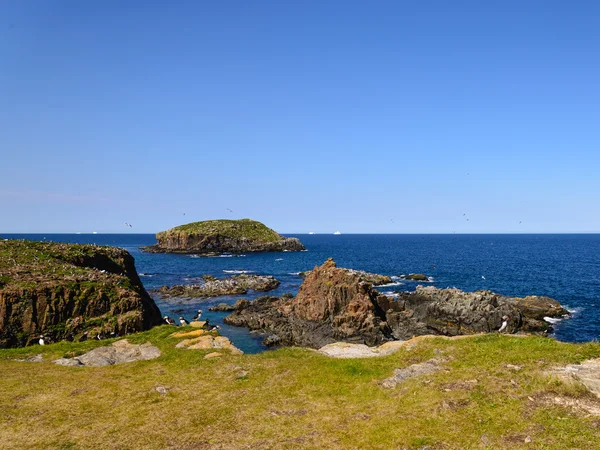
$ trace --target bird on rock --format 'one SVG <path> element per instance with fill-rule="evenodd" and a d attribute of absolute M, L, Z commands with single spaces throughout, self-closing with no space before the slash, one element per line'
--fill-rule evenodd
<path fill-rule="evenodd" d="M 185 326 L 189 325 L 189 322 L 183 317 L 179 317 L 179 321 L 181 325 L 181 326 Z"/>
<path fill-rule="evenodd" d="M 197 312 L 197 314 L 191 319 L 194 321 L 199 321 L 201 317 L 202 313 L 202 311 L 200 308 Z"/>

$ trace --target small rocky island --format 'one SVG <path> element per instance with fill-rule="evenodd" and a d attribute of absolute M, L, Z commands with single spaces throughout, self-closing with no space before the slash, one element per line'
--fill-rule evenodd
<path fill-rule="evenodd" d="M 157 244 L 152 246 L 142 248 L 145 252 L 162 253 L 175 253 L 208 255 L 212 254 L 229 253 L 264 252 L 297 251 L 305 250 L 305 248 L 297 238 L 286 238 L 259 222 L 247 219 L 239 220 L 214 220 L 190 223 L 173 228 L 156 234 Z"/>
<path fill-rule="evenodd" d="M 0 241 L 0 348 L 24 346 L 37 341 L 43 334 L 47 342 L 65 339 L 78 340 L 99 335 L 120 335 L 145 330 L 161 323 L 160 311 L 141 283 L 136 271 L 133 257 L 124 249 L 92 245 L 67 244 L 21 240 Z"/>
<path fill-rule="evenodd" d="M 543 318 L 558 318 L 569 314 L 556 300 L 546 297 L 530 296 L 523 298 L 508 297 L 488 291 L 464 292 L 457 289 L 438 289 L 434 287 L 417 287 L 416 291 L 399 293 L 398 298 L 391 298 L 378 292 L 371 283 L 363 280 L 360 272 L 336 267 L 335 262 L 330 259 L 321 266 L 314 269 L 307 275 L 296 296 L 261 297 L 251 302 L 238 302 L 233 313 L 225 318 L 226 323 L 237 326 L 243 326 L 270 334 L 264 341 L 269 345 L 293 345 L 317 348 L 338 341 L 376 345 L 393 340 L 403 340 L 422 335 L 444 335 L 449 336 L 495 332 L 500 328 L 506 315 L 508 324 L 505 333 L 523 332 L 544 334 L 551 330 L 551 325 Z"/>

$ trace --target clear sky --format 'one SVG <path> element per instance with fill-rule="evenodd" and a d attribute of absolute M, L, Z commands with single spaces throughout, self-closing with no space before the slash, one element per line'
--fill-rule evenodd
<path fill-rule="evenodd" d="M 284 233 L 327 232 L 360 233 L 600 232 L 600 1 L 320 1 L 0 1 L 0 232 L 154 232 L 196 220 L 250 217 Z"/>

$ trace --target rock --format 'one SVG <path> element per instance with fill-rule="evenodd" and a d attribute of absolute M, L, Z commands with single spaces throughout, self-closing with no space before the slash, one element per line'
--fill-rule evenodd
<path fill-rule="evenodd" d="M 414 364 L 405 368 L 399 369 L 395 369 L 393 376 L 382 381 L 381 386 L 385 388 L 394 388 L 399 383 L 411 378 L 434 372 L 440 369 L 440 364 L 444 360 L 436 359 L 432 359 L 423 363 Z"/>
<path fill-rule="evenodd" d="M 488 291 L 464 292 L 457 289 L 439 289 L 432 286 L 418 286 L 414 293 L 402 292 L 394 301 L 388 298 L 378 297 L 380 307 L 386 311 L 386 320 L 396 339 L 406 339 L 416 335 L 427 334 L 455 335 L 497 331 L 504 315 L 509 316 L 509 332 L 524 331 L 522 332 L 545 333 L 552 329 L 549 323 L 535 319 L 540 313 L 552 317 L 561 317 L 569 314 L 556 301 L 547 297 L 526 297 L 525 299 L 508 297 Z"/>
<path fill-rule="evenodd" d="M 222 356 L 222 353 L 217 352 L 213 352 L 204 356 L 204 359 L 210 359 L 217 358 Z"/>
<path fill-rule="evenodd" d="M 241 371 L 236 374 L 236 378 L 239 379 L 246 378 L 249 372 L 247 371 Z"/>
<path fill-rule="evenodd" d="M 262 341 L 263 345 L 267 346 L 269 347 L 278 345 L 281 343 L 281 339 L 279 336 L 275 335 L 270 335 Z"/>
<path fill-rule="evenodd" d="M 375 286 L 392 283 L 392 278 L 388 276 L 350 269 L 346 269 L 349 273 L 358 275 L 359 279 L 362 281 L 370 283 Z M 299 272 L 299 276 L 304 278 L 309 275 L 312 271 Z"/>
<path fill-rule="evenodd" d="M 18 359 L 15 361 L 24 362 L 43 362 L 43 356 L 41 353 L 34 356 L 32 356 L 22 359 Z"/>
<path fill-rule="evenodd" d="M 166 387 L 162 386 L 157 386 L 156 388 L 155 386 L 155 391 L 164 396 L 165 395 L 169 392 L 170 389 Z"/>
<path fill-rule="evenodd" d="M 429 279 L 426 275 L 422 274 L 412 274 L 406 275 L 402 274 L 404 275 L 400 275 L 400 278 L 405 280 L 420 281 L 429 281 Z"/>
<path fill-rule="evenodd" d="M 217 305 L 209 308 L 209 311 L 228 312 L 234 311 L 236 309 L 234 305 L 232 305 L 224 303 L 220 303 Z"/>
<path fill-rule="evenodd" d="M 249 289 L 263 292 L 277 288 L 281 282 L 272 276 L 252 275 L 243 274 L 221 279 L 213 278 L 201 284 L 183 285 L 176 285 L 171 287 L 163 286 L 158 291 L 163 297 L 213 297 L 227 295 L 233 295 L 246 294 Z"/>
<path fill-rule="evenodd" d="M 193 338 L 198 337 L 207 333 L 206 330 L 201 329 L 187 332 L 177 332 L 173 333 L 168 337 L 181 338 Z"/>
<path fill-rule="evenodd" d="M 157 358 L 162 354 L 159 349 L 149 343 L 139 345 L 131 344 L 125 339 L 114 342 L 111 346 L 98 347 L 80 356 L 72 358 L 62 358 L 54 361 L 56 364 L 70 366 L 88 366 L 95 367 L 119 364 L 124 363 L 142 360 L 149 360 Z"/>
<path fill-rule="evenodd" d="M 600 398 L 600 358 L 588 360 L 580 364 L 573 364 L 554 369 L 551 373 L 557 375 L 561 378 L 569 380 L 574 380 L 582 384 L 593 394 Z"/>
<path fill-rule="evenodd" d="M 527 297 L 523 299 L 503 296 L 489 291 L 465 292 L 455 289 L 440 289 L 418 286 L 415 292 L 401 292 L 395 300 L 383 295 L 362 279 L 360 273 L 337 267 L 332 259 L 311 271 L 302 284 L 296 297 L 261 297 L 238 308 L 223 320 L 230 325 L 243 326 L 279 337 L 278 345 L 295 345 L 319 348 L 337 341 L 342 341 L 371 346 L 382 344 L 387 341 L 409 339 L 416 336 L 433 334 L 451 336 L 493 332 L 499 329 L 505 315 L 510 316 L 508 332 L 522 331 L 543 334 L 550 330 L 548 322 L 536 320 L 541 315 L 559 317 L 568 313 L 555 300 L 544 297 Z"/>
<path fill-rule="evenodd" d="M 210 334 L 206 334 L 193 339 L 186 339 L 180 342 L 176 346 L 176 348 L 183 348 L 191 350 L 216 349 L 224 349 L 228 350 L 233 354 L 243 354 L 243 352 L 232 344 L 227 337 L 221 336 L 214 336 Z"/>
<path fill-rule="evenodd" d="M 99 333 L 107 335 L 113 332 L 120 335 L 146 330 L 161 323 L 161 315 L 157 306 L 145 290 L 136 272 L 133 257 L 125 250 L 113 247 L 18 240 L 0 241 L 0 347 L 18 347 L 37 342 L 41 334 L 55 342 L 64 339 L 75 340 L 87 331 L 92 337 Z"/>
<path fill-rule="evenodd" d="M 361 276 L 358 272 L 337 268 L 335 262 L 330 259 L 321 266 L 316 268 L 307 276 L 295 298 L 261 297 L 253 301 L 246 307 L 225 318 L 226 323 L 277 334 L 282 345 L 297 345 L 317 348 L 340 340 L 371 345 L 377 345 L 391 339 L 387 326 L 381 318 L 384 314 L 377 305 L 376 298 L 380 294 L 371 288 L 371 284 L 361 280 Z"/>
<path fill-rule="evenodd" d="M 159 253 L 186 253 L 203 254 L 263 252 L 298 251 L 306 249 L 297 238 L 286 238 L 259 222 L 247 219 L 239 220 L 213 220 L 186 224 L 158 233 L 156 237 L 158 242 L 155 246 L 141 248 L 145 251 Z"/>
<path fill-rule="evenodd" d="M 372 347 L 362 344 L 354 344 L 343 342 L 338 342 L 326 345 L 318 350 L 322 354 L 335 358 L 362 358 L 386 356 L 396 352 L 403 347 L 404 341 L 392 341 L 383 344 L 377 347 Z"/>

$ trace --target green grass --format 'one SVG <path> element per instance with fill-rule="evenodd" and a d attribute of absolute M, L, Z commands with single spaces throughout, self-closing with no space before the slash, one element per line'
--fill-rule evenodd
<path fill-rule="evenodd" d="M 133 343 L 152 342 L 164 352 L 159 359 L 101 368 L 77 368 L 57 366 L 51 363 L 24 363 L 11 360 L 42 352 L 46 360 L 79 354 L 108 341 L 65 343 L 0 351 L 0 440 L 6 448 L 132 448 L 270 448 L 283 449 L 314 448 L 351 449 L 430 448 L 459 449 L 476 448 L 589 449 L 600 440 L 599 418 L 584 416 L 576 411 L 542 402 L 546 395 L 585 401 L 599 402 L 578 385 L 563 383 L 545 374 L 548 368 L 600 356 L 600 343 L 566 344 L 539 337 L 521 338 L 493 335 L 456 340 L 432 339 L 384 358 L 344 360 L 328 358 L 308 349 L 287 348 L 255 355 L 228 355 L 207 361 L 202 357 L 209 352 L 175 349 L 178 340 L 170 337 L 174 327 L 162 326 L 127 338 Z M 447 358 L 443 370 L 405 381 L 393 389 L 383 389 L 378 383 L 391 375 L 394 369 L 435 358 Z M 159 385 L 170 389 L 164 397 L 154 389 Z M 505 364 L 523 366 L 519 371 L 510 370 Z M 240 370 L 248 371 L 247 377 L 238 377 Z M 529 444 L 524 443 L 527 436 L 533 441 Z"/>
<path fill-rule="evenodd" d="M 161 237 L 169 234 L 180 233 L 199 235 L 221 235 L 236 239 L 245 238 L 261 242 L 277 242 L 282 238 L 278 233 L 259 222 L 250 219 L 228 220 L 223 220 L 212 220 L 185 224 L 157 234 L 157 238 L 160 242 Z"/>

